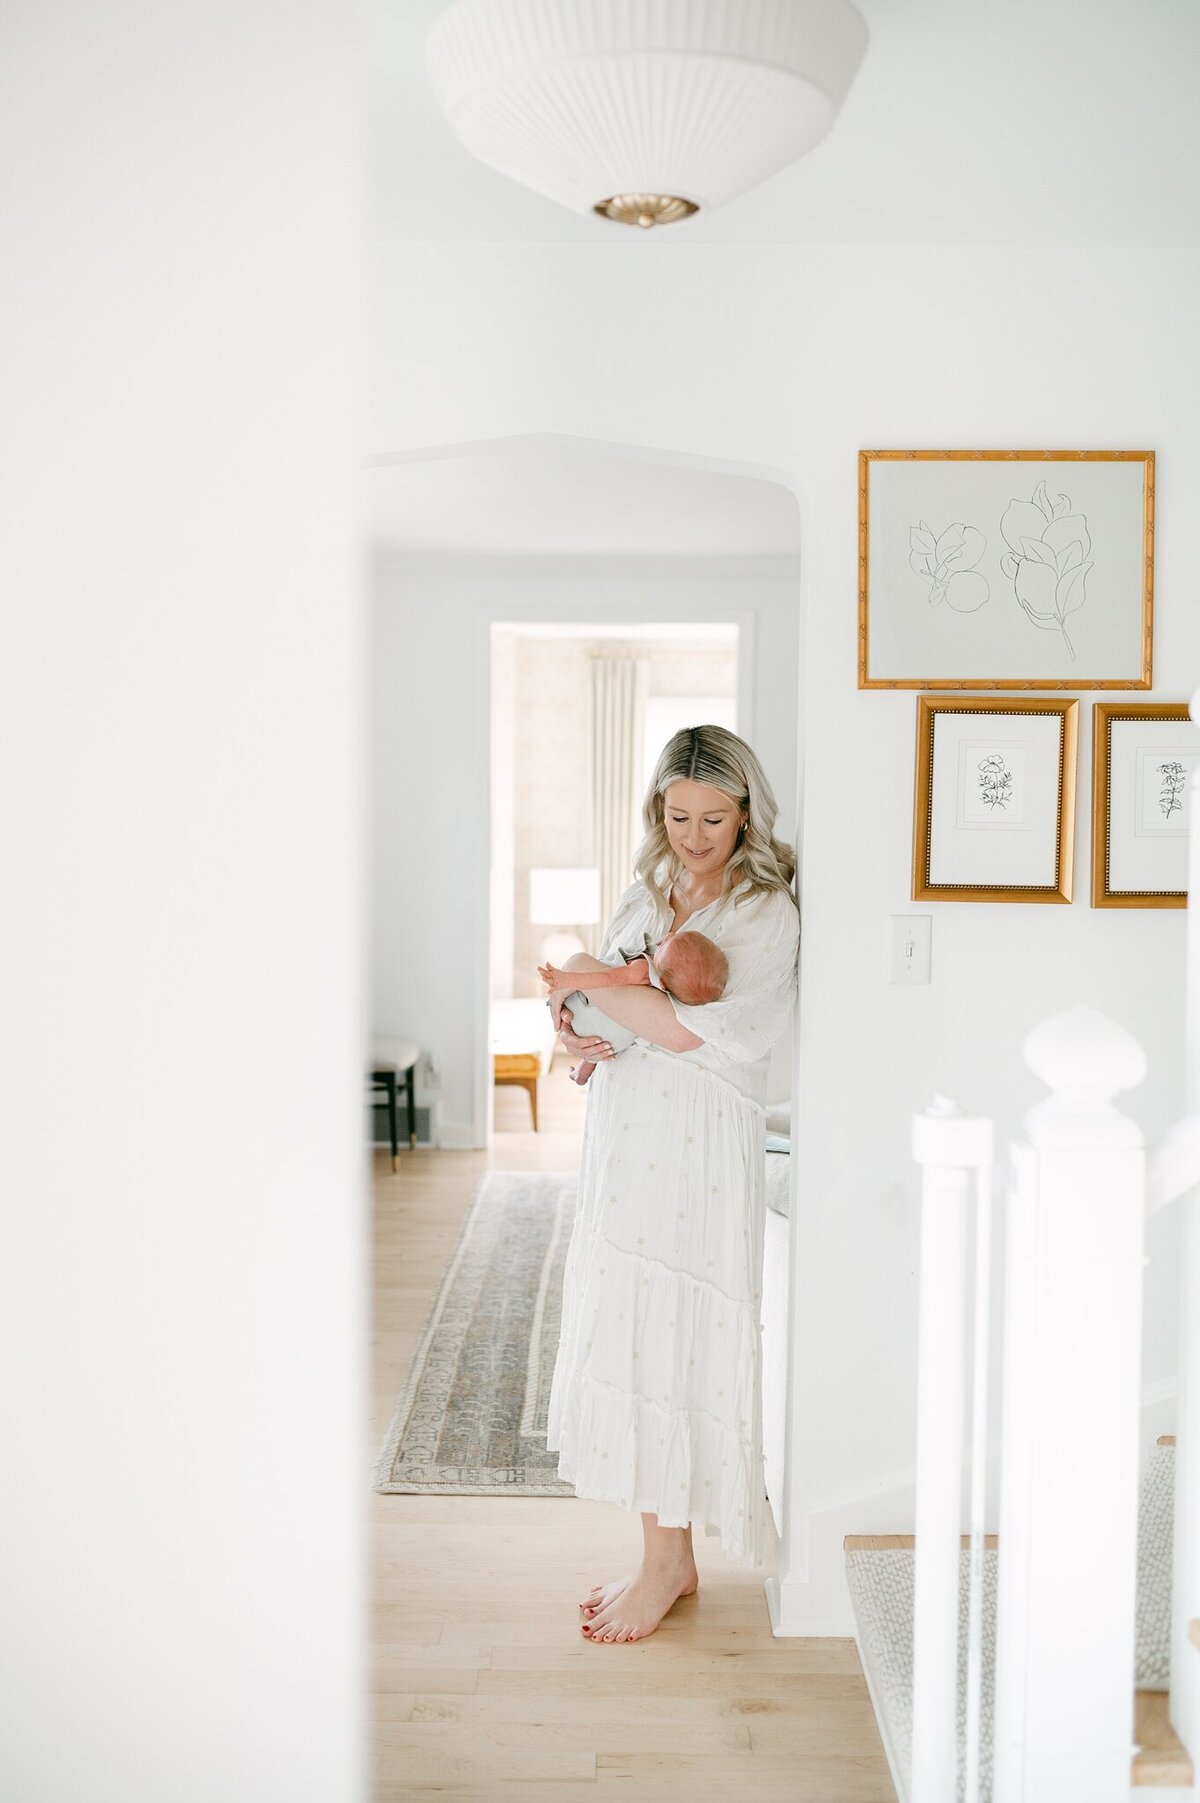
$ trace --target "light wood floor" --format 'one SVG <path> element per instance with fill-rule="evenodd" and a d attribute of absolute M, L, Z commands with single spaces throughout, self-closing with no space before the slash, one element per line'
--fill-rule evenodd
<path fill-rule="evenodd" d="M 640 1549 L 640 1520 L 611 1506 L 574 1499 L 372 1496 L 370 1500 L 374 1554 L 374 1792 L 377 1803 L 436 1796 L 458 1803 L 535 1798 L 544 1803 L 619 1792 L 633 1803 L 702 1796 L 716 1803 L 787 1797 L 790 1803 L 889 1803 L 895 1798 L 853 1642 L 773 1639 L 759 1575 L 725 1568 L 716 1543 L 696 1536 L 701 1593 L 676 1605 L 656 1634 L 642 1644 L 592 1646 L 580 1635 L 577 1603 L 593 1582 L 630 1570 Z M 576 1170 L 583 1103 L 560 1062 L 541 1086 L 541 1132 L 529 1132 L 528 1098 L 517 1088 L 496 1091 L 496 1139 L 491 1152 L 403 1152 L 394 1176 L 387 1153 L 375 1156 L 374 1447 L 380 1443 L 479 1174 L 486 1168 Z"/>

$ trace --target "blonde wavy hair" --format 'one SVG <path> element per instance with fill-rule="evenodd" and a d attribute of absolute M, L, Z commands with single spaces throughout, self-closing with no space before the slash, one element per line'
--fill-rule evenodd
<path fill-rule="evenodd" d="M 790 848 L 772 835 L 779 807 L 756 754 L 741 738 L 724 728 L 709 724 L 679 730 L 661 752 L 643 804 L 644 838 L 635 858 L 634 876 L 668 908 L 670 888 L 684 867 L 670 846 L 664 820 L 665 790 L 675 781 L 690 780 L 719 790 L 733 800 L 746 816 L 725 869 L 723 894 L 746 882 L 750 897 L 779 889 L 794 901 L 795 858 Z"/>

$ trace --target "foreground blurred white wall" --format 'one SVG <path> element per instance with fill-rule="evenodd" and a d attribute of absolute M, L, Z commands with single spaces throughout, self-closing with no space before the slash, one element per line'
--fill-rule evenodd
<path fill-rule="evenodd" d="M 359 1520 L 368 1464 L 361 1433 L 359 622 L 353 513 L 356 34 L 354 7 L 325 0 L 218 0 L 95 5 L 9 0 L 0 14 L 0 487 L 4 500 L 0 693 L 3 1225 L 0 1587 L 5 1595 L 0 1793 L 16 1802 L 334 1802 L 362 1795 Z"/>

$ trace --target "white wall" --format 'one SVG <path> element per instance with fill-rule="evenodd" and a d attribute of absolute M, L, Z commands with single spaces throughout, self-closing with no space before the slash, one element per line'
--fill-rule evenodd
<path fill-rule="evenodd" d="M 0 1792 L 14 1803 L 348 1803 L 364 1794 L 364 1298 L 360 1047 L 360 615 L 354 544 L 355 7 L 320 0 L 217 0 L 193 6 L 17 0 L 0 10 L 0 392 L 0 591 L 5 618 L 0 674 L 0 889 L 3 1256 L 0 1260 L 0 1591 L 4 1599 Z"/>
<path fill-rule="evenodd" d="M 908 1156 L 908 1116 L 938 1089 L 998 1115 L 1003 1139 L 1036 1093 L 1018 1058 L 1022 1034 L 1041 1016 L 1082 998 L 1101 1006 L 1145 1040 L 1153 1077 L 1130 1108 L 1156 1135 L 1181 1105 L 1183 914 L 1088 908 L 1090 701 L 1083 704 L 1074 907 L 933 905 L 933 981 L 927 989 L 889 989 L 883 980 L 884 917 L 908 910 L 915 696 L 856 691 L 856 453 L 862 446 L 1151 447 L 1159 453 L 1155 697 L 1184 699 L 1200 677 L 1200 612 L 1191 593 L 1200 438 L 1196 409 L 1200 259 L 1195 252 L 745 247 L 735 251 L 639 238 L 598 246 L 384 246 L 376 259 L 371 451 L 544 430 L 679 449 L 792 472 L 801 503 L 806 640 L 800 1203 L 795 1222 L 791 1508 L 780 1605 L 791 1626 L 846 1626 L 831 1522 L 850 1529 L 911 1465 L 915 1294 L 915 1188 Z M 1169 1222 L 1151 1227 L 1146 1380 L 1167 1380 L 1174 1361 Z M 435 827 L 439 845 L 468 829 L 461 817 Z M 421 918 L 443 904 L 429 884 Z M 432 650 L 426 626 L 410 650 Z"/>
<path fill-rule="evenodd" d="M 797 583 L 794 559 L 720 560 L 514 559 L 410 562 L 382 556 L 374 562 L 372 655 L 373 713 L 373 1018 L 377 1030 L 416 1038 L 440 1069 L 439 1128 L 446 1145 L 482 1144 L 489 1081 L 484 1028 L 488 990 L 488 964 L 478 965 L 487 905 L 488 630 L 493 620 L 570 619 L 587 622 L 736 620 L 739 625 L 739 714 L 747 719 L 779 799 L 781 829 L 789 838 L 795 830 Z M 586 717 L 581 715 L 577 759 L 581 795 L 590 807 Z M 560 765 L 571 748 L 556 742 L 545 750 Z M 475 959 L 468 982 L 462 971 L 467 959 Z"/>
<path fill-rule="evenodd" d="M 517 673 L 517 639 L 503 632 L 494 632 L 490 640 L 491 676 L 489 692 L 490 714 L 490 829 L 491 851 L 490 885 L 489 996 L 510 998 L 513 994 L 515 917 L 514 871 L 516 835 L 515 753 L 515 716 Z M 382 669 L 377 668 L 376 691 L 385 695 L 389 685 Z M 386 912 L 380 912 L 380 922 L 386 920 Z"/>

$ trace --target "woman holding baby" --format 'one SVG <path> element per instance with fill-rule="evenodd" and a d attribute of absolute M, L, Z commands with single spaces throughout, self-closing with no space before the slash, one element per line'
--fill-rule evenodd
<path fill-rule="evenodd" d="M 760 1303 L 764 1222 L 764 1102 L 770 1049 L 788 1025 L 795 994 L 798 923 L 791 851 L 773 836 L 776 802 L 754 751 L 726 729 L 703 725 L 676 733 L 660 757 L 643 809 L 645 837 L 635 861 L 635 883 L 624 893 L 601 947 L 601 966 L 638 968 L 634 976 L 589 992 L 614 1032 L 576 1037 L 570 1008 L 562 1010 L 563 1041 L 571 1052 L 598 1067 L 589 1085 L 577 1213 L 565 1269 L 562 1329 L 549 1406 L 548 1448 L 559 1453 L 559 1474 L 583 1495 L 641 1513 L 645 1551 L 636 1574 L 594 1589 L 583 1604 L 582 1633 L 595 1641 L 620 1642 L 646 1638 L 676 1600 L 697 1590 L 691 1526 L 717 1534 L 731 1563 L 758 1566 L 767 1552 L 761 1437 Z M 671 961 L 669 940 L 702 933 L 721 956 Z M 561 1008 L 565 984 L 587 982 L 587 975 L 555 973 L 552 1003 Z"/>

